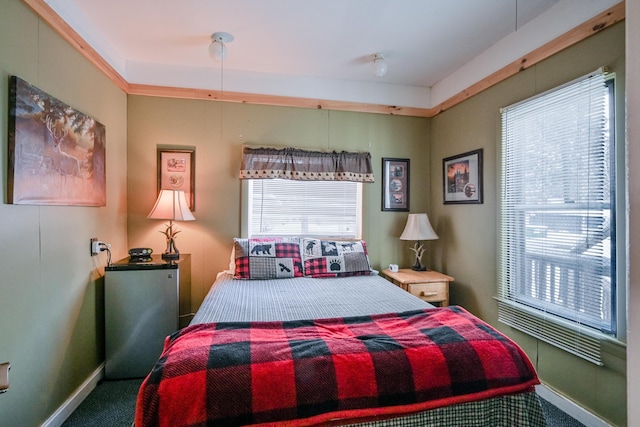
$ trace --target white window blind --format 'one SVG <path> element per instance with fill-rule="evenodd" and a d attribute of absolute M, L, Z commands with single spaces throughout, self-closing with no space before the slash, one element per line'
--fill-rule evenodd
<path fill-rule="evenodd" d="M 593 338 L 595 331 L 616 334 L 615 277 L 614 169 L 612 164 L 613 138 L 610 122 L 611 93 L 602 71 L 598 71 L 554 90 L 502 109 L 502 156 L 499 273 L 499 320 L 593 362 L 599 364 L 599 340 Z"/>
<path fill-rule="evenodd" d="M 360 238 L 362 183 L 347 181 L 303 181 L 276 179 L 249 180 L 249 206 L 248 213 L 249 237 L 298 235 L 344 238 Z"/>

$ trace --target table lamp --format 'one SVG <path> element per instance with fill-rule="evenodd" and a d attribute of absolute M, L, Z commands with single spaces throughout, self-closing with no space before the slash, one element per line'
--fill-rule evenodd
<path fill-rule="evenodd" d="M 422 240 L 434 240 L 438 238 L 430 223 L 426 213 L 420 213 L 416 214 L 409 214 L 406 226 L 400 238 L 402 240 L 413 240 L 417 241 L 411 249 L 415 254 L 415 262 L 411 269 L 417 271 L 425 271 L 426 269 L 423 265 L 421 259 L 424 252 L 424 245 L 419 242 Z"/>
<path fill-rule="evenodd" d="M 166 250 L 162 255 L 162 259 L 167 260 L 175 260 L 179 259 L 179 251 L 175 243 L 176 234 L 181 232 L 173 228 L 173 221 L 190 221 L 195 219 L 190 210 L 183 190 L 178 190 L 162 189 L 159 194 L 155 204 L 153 208 L 146 218 L 167 220 L 168 218 L 169 222 L 165 231 L 159 231 L 166 235 L 167 243 Z"/>

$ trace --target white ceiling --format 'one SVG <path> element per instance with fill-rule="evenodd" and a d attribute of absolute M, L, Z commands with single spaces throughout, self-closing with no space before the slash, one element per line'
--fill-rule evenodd
<path fill-rule="evenodd" d="M 615 4 L 620 0 L 225 0 L 46 0 L 50 6 L 130 83 L 194 88 L 408 106 L 430 107 L 494 71 Z M 223 66 L 208 57 L 211 32 L 228 31 L 236 39 L 227 45 L 228 53 Z M 381 51 L 388 63 L 388 73 L 383 77 L 374 77 L 370 68 L 371 55 Z"/>

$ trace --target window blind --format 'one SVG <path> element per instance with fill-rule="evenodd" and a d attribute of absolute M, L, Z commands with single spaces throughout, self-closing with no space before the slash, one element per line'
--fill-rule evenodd
<path fill-rule="evenodd" d="M 249 180 L 249 236 L 267 236 L 300 235 L 343 238 L 360 238 L 362 183 L 347 181 L 301 181 L 278 179 L 262 179 L 260 180 Z"/>
<path fill-rule="evenodd" d="M 613 136 L 610 126 L 610 93 L 602 69 L 587 76 L 535 97 L 502 109 L 502 156 L 499 264 L 499 320 L 596 363 L 601 363 L 593 354 L 599 354 L 597 339 L 579 339 L 596 331 L 615 334 L 615 227 L 612 155 Z"/>

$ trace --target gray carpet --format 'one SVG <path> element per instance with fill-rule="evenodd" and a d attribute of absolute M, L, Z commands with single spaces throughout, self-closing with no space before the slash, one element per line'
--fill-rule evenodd
<path fill-rule="evenodd" d="M 135 403 L 138 390 L 142 382 L 142 378 L 134 380 L 106 380 L 101 382 L 64 423 L 62 427 L 131 427 L 134 419 Z M 544 414 L 547 421 L 548 427 L 586 427 L 578 422 L 551 404 L 541 399 Z"/>
<path fill-rule="evenodd" d="M 63 424 L 63 427 L 100 427 L 104 426 L 123 427 L 131 427 L 134 419 L 135 407 L 137 393 L 143 380 L 141 379 L 133 380 L 105 380 L 100 383 Z"/>

